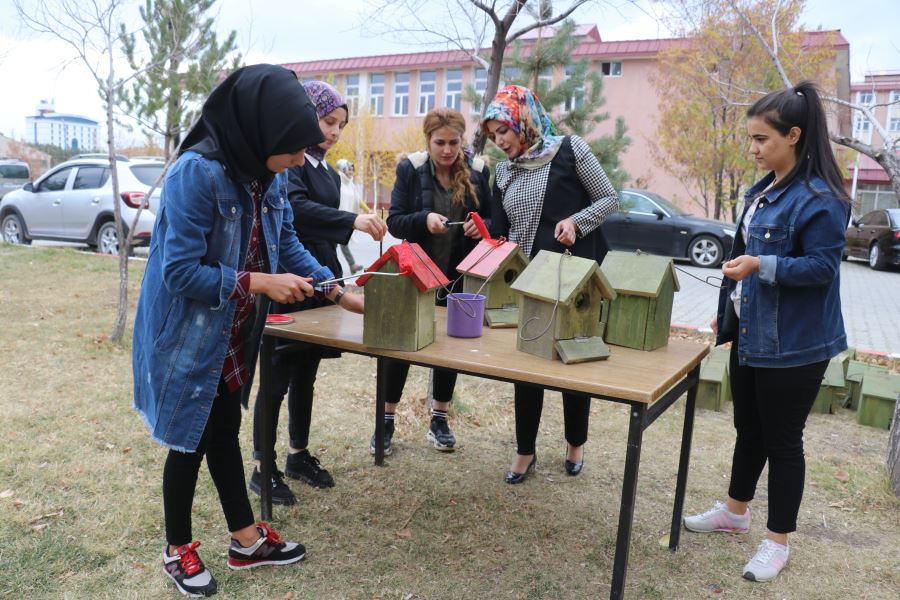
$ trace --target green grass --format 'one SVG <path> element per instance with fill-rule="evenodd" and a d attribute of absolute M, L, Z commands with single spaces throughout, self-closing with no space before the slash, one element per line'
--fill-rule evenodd
<path fill-rule="evenodd" d="M 514 449 L 512 386 L 461 376 L 451 414 L 459 451 L 442 455 L 425 444 L 427 372 L 413 367 L 398 414 L 395 453 L 376 469 L 367 451 L 374 411 L 374 361 L 349 354 L 338 360 L 322 361 L 310 445 L 338 482 L 333 490 L 317 490 L 292 482 L 300 504 L 275 510 L 273 524 L 285 537 L 306 543 L 310 558 L 298 566 L 232 573 L 223 564 L 228 536 L 213 484 L 202 468 L 194 506 L 194 536 L 204 542 L 200 553 L 220 583 L 220 598 L 329 599 L 588 599 L 609 597 L 627 426 L 626 407 L 595 400 L 584 473 L 578 479 L 565 476 L 561 408 L 558 395 L 548 393 L 539 440 L 538 474 L 519 487 L 501 481 Z M 0 246 L 0 571 L 0 598 L 181 598 L 159 569 L 162 544 L 161 472 L 166 450 L 151 440 L 131 405 L 130 329 L 122 346 L 108 343 L 116 308 L 117 262 L 68 250 Z M 765 585 L 742 581 L 739 572 L 763 535 L 766 505 L 764 472 L 750 536 L 701 536 L 684 533 L 677 554 L 659 545 L 670 521 L 683 412 L 680 402 L 648 430 L 644 442 L 626 596 L 639 599 L 770 598 L 797 600 L 844 598 L 895 599 L 900 593 L 897 550 L 900 546 L 900 502 L 889 492 L 883 467 L 887 432 L 857 425 L 851 412 L 811 416 L 806 432 L 807 484 L 790 565 L 778 581 Z M 730 414 L 701 411 L 697 413 L 686 511 L 704 510 L 726 490 L 733 440 Z M 250 413 L 246 413 L 241 438 L 248 474 L 251 440 Z M 137 299 L 142 262 L 132 261 L 130 303 Z M 279 451 L 283 452 L 287 421 L 283 413 Z M 847 483 L 835 478 L 839 470 L 850 474 Z"/>

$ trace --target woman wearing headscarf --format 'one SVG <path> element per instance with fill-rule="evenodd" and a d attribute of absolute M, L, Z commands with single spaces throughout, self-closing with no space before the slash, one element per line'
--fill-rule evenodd
<path fill-rule="evenodd" d="M 381 240 L 387 231 L 387 225 L 375 214 L 354 214 L 340 209 L 340 177 L 325 160 L 326 153 L 338 141 L 341 132 L 348 122 L 348 108 L 343 98 L 330 84 L 320 81 L 303 82 L 303 87 L 313 103 L 324 140 L 306 147 L 304 164 L 288 168 L 288 198 L 294 214 L 294 225 L 300 240 L 316 260 L 340 278 L 343 274 L 337 253 L 337 244 L 347 244 L 354 229 L 367 233 L 375 240 Z M 289 426 L 289 450 L 283 474 L 316 487 L 333 487 L 333 477 L 307 449 L 310 427 L 316 375 L 321 358 L 338 358 L 341 352 L 298 343 L 294 351 L 281 354 L 273 359 L 271 400 L 274 416 L 269 436 L 274 448 L 279 410 L 286 392 L 288 396 Z M 282 472 L 272 465 L 272 500 L 274 504 L 289 505 L 297 502 L 293 491 L 285 484 Z M 320 297 L 311 297 L 298 302 L 275 305 L 273 313 L 286 313 L 316 308 L 329 303 Z M 263 450 L 260 446 L 262 417 L 261 404 L 257 398 L 254 414 L 254 459 L 262 460 Z M 250 490 L 261 493 L 261 472 L 257 467 L 251 476 Z M 361 303 L 361 295 L 344 294 L 342 287 L 338 293 L 346 302 Z"/>
<path fill-rule="evenodd" d="M 511 241 L 519 244 L 531 259 L 542 249 L 602 261 L 608 249 L 599 224 L 618 209 L 618 195 L 587 143 L 578 136 L 557 136 L 554 124 L 534 93 L 525 87 L 510 85 L 499 91 L 487 108 L 482 123 L 482 130 L 508 157 L 496 167 L 491 229 L 495 235 L 505 235 Z M 535 445 L 543 404 L 543 388 L 521 384 L 515 384 L 515 401 L 517 453 L 506 476 L 507 484 L 522 483 L 536 465 Z M 567 473 L 574 476 L 581 472 L 583 464 L 583 446 L 587 439 L 590 397 L 574 393 L 562 393 L 567 449 L 564 465 Z"/>
<path fill-rule="evenodd" d="M 312 284 L 332 278 L 332 272 L 315 260 L 296 238 L 284 169 L 304 163 L 303 149 L 322 140 L 315 109 L 292 72 L 272 65 L 255 65 L 236 70 L 212 92 L 202 108 L 201 117 L 182 143 L 180 154 L 167 175 L 154 230 L 136 314 L 133 339 L 134 404 L 155 439 L 170 448 L 163 471 L 163 499 L 167 544 L 163 553 L 163 569 L 182 593 L 200 597 L 214 594 L 218 585 L 197 554 L 198 541 L 191 542 L 191 508 L 201 461 L 205 455 L 231 535 L 227 564 L 232 570 L 298 562 L 306 556 L 303 545 L 284 541 L 265 523 L 255 523 L 247 493 L 238 435 L 241 418 L 241 388 L 249 386 L 262 329 L 257 311 L 265 312 L 269 298 L 282 303 L 300 300 L 314 292 Z M 339 301 L 337 287 L 326 292 L 332 300 Z M 345 305 L 361 312 L 361 305 Z"/>
<path fill-rule="evenodd" d="M 355 214 L 361 213 L 366 214 L 371 212 L 363 197 L 361 186 L 354 181 L 355 167 L 353 163 L 346 159 L 341 159 L 335 162 L 340 179 L 340 209 Z M 348 244 L 340 244 L 340 249 L 353 275 L 365 268 L 361 265 L 357 264 Z"/>

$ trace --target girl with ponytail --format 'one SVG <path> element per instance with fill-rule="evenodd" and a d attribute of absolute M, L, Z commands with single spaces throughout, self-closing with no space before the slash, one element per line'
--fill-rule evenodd
<path fill-rule="evenodd" d="M 702 514 L 684 519 L 689 531 L 743 533 L 749 532 L 751 501 L 764 466 L 768 463 L 768 515 L 766 537 L 741 573 L 751 581 L 772 581 L 790 559 L 789 534 L 795 531 L 804 484 L 805 466 L 802 433 L 829 360 L 847 347 L 840 302 L 840 264 L 850 206 L 841 184 L 840 170 L 831 149 L 824 110 L 816 87 L 810 82 L 764 96 L 746 112 L 751 155 L 767 174 L 749 190 L 730 260 L 723 264 L 724 281 L 720 293 L 718 313 L 712 324 L 719 344 L 731 342 L 730 368 L 736 438 L 727 500 Z"/>
<path fill-rule="evenodd" d="M 387 224 L 389 231 L 394 237 L 419 244 L 450 280 L 458 278 L 455 267 L 478 243 L 480 236 L 474 222 L 465 218 L 471 212 L 477 212 L 489 223 L 490 201 L 489 169 L 482 159 L 470 159 L 462 147 L 466 124 L 462 114 L 450 108 L 436 108 L 424 117 L 423 130 L 427 145 L 427 151 L 413 153 L 398 163 Z M 447 414 L 455 385 L 457 372 L 435 369 L 433 375 L 432 419 L 426 437 L 436 449 L 446 452 L 454 450 L 456 441 L 448 425 Z M 407 363 L 388 362 L 387 385 L 388 393 L 385 410 L 385 455 L 391 454 L 395 411 L 402 394 L 409 368 Z M 375 452 L 375 439 L 373 434 L 370 451 Z"/>

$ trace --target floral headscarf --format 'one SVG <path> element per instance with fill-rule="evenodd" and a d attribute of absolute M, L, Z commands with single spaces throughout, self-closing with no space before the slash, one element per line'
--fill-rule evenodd
<path fill-rule="evenodd" d="M 518 134 L 520 142 L 525 149 L 517 158 L 510 160 L 515 165 L 530 169 L 539 167 L 549 162 L 555 156 L 564 137 L 556 134 L 556 129 L 548 114 L 535 94 L 530 89 L 515 85 L 508 85 L 499 91 L 486 109 L 482 124 L 483 129 L 488 121 L 497 120 Z"/>
<path fill-rule="evenodd" d="M 333 86 L 326 82 L 314 80 L 312 81 L 307 81 L 302 84 L 307 94 L 314 104 L 318 118 L 320 119 L 332 112 L 338 108 L 344 108 L 347 112 L 349 121 L 349 111 L 346 103 L 343 97 Z M 317 145 L 306 148 L 305 152 L 312 157 L 319 161 L 323 161 L 326 151 Z"/>

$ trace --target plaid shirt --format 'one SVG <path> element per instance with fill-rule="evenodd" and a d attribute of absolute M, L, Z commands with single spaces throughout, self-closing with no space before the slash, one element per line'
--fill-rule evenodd
<path fill-rule="evenodd" d="M 238 300 L 232 325 L 228 349 L 225 356 L 222 377 L 230 392 L 235 392 L 247 381 L 248 375 L 246 370 L 240 332 L 243 324 L 251 314 L 255 301 L 255 295 L 250 292 L 250 280 L 252 272 L 262 272 L 266 266 L 262 250 L 264 245 L 260 243 L 261 227 L 260 209 L 262 190 L 260 182 L 254 181 L 251 185 L 254 215 L 244 269 L 238 273 L 236 287 L 228 298 Z"/>

